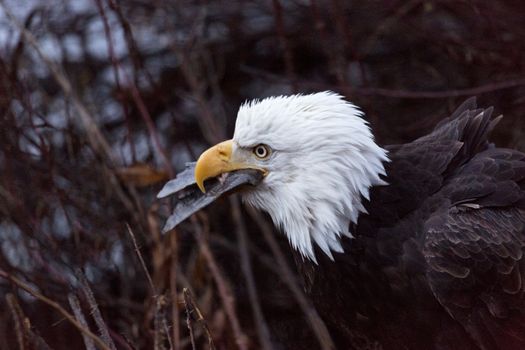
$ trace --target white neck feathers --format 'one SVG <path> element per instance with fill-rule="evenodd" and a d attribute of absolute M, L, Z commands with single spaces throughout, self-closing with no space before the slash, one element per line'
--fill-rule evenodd
<path fill-rule="evenodd" d="M 354 105 L 346 101 L 339 95 L 329 92 L 309 95 L 297 95 L 271 98 L 243 105 L 239 111 L 234 138 L 240 145 L 263 143 L 270 145 L 275 151 L 275 155 L 268 165 L 269 174 L 261 184 L 243 196 L 246 202 L 269 213 L 274 222 L 287 236 L 293 248 L 298 250 L 304 257 L 316 261 L 313 244 L 317 244 L 326 255 L 333 259 L 332 252 L 343 252 L 340 240 L 342 236 L 352 237 L 349 228 L 350 221 L 356 223 L 360 214 L 366 212 L 361 198 L 369 199 L 370 187 L 386 184 L 380 177 L 386 173 L 383 163 L 388 161 L 387 152 L 376 144 L 367 122 L 361 118 L 362 114 Z"/>

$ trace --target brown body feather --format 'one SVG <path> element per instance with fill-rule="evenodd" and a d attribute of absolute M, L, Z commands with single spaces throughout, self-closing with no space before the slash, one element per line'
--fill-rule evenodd
<path fill-rule="evenodd" d="M 492 109 L 476 109 L 475 99 L 469 99 L 451 116 L 439 124 L 433 132 L 408 144 L 389 147 L 392 162 L 387 165 L 387 186 L 379 186 L 373 189 L 366 207 L 369 214 L 361 216 L 357 225 L 350 228 L 356 239 L 345 241 L 345 254 L 335 254 L 335 263 L 318 252 L 319 266 L 296 258 L 306 288 L 329 327 L 340 349 L 525 349 L 525 260 L 523 256 L 525 244 L 525 154 L 512 150 L 496 148 L 487 141 L 490 132 L 500 118 L 491 118 Z"/>

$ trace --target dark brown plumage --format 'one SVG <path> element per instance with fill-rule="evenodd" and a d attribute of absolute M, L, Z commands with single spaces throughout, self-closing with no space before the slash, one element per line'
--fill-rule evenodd
<path fill-rule="evenodd" d="M 369 215 L 361 215 L 357 225 L 351 228 L 357 239 L 345 240 L 345 254 L 335 254 L 335 263 L 319 253 L 319 266 L 296 258 L 306 288 L 341 349 L 525 349 L 525 260 L 523 256 L 525 241 L 525 154 L 514 150 L 497 148 L 488 142 L 488 137 L 499 118 L 491 119 L 492 109 L 477 109 L 475 99 L 469 99 L 452 116 L 439 124 L 432 133 L 407 144 L 388 147 L 392 162 L 387 165 L 387 181 L 391 185 L 375 187 L 366 206 Z"/>

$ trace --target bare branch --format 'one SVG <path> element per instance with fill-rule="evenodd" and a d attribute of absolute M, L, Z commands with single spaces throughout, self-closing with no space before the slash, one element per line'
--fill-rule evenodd
<path fill-rule="evenodd" d="M 115 345 L 111 337 L 107 326 L 102 316 L 99 308 L 95 298 L 88 281 L 84 275 L 81 270 L 77 269 L 76 272 L 77 279 L 79 280 L 81 286 L 81 290 L 86 298 L 91 309 L 91 314 L 93 317 L 103 340 L 108 345 L 111 350 L 116 350 Z"/>
<path fill-rule="evenodd" d="M 187 318 L 187 324 L 190 334 L 190 338 L 193 350 L 195 347 L 195 340 L 194 338 L 192 322 L 195 321 L 199 323 L 203 329 L 207 337 L 210 350 L 215 350 L 215 346 L 209 329 L 206 321 L 200 310 L 194 302 L 189 289 L 185 288 L 184 287 L 183 292 L 184 302 L 186 310 Z"/>
<path fill-rule="evenodd" d="M 113 350 L 105 344 L 105 342 L 96 335 L 86 328 L 81 324 L 69 313 L 56 302 L 46 297 L 38 292 L 34 290 L 25 283 L 13 276 L 9 274 L 2 270 L 0 270 L 0 277 L 9 280 L 22 289 L 39 300 L 50 306 L 63 316 L 81 332 L 90 338 L 95 342 L 98 347 L 104 350 Z"/>
<path fill-rule="evenodd" d="M 19 350 L 25 350 L 27 345 L 27 337 L 25 333 L 23 324 L 24 320 L 24 316 L 13 294 L 8 294 L 5 298 L 8 306 L 11 312 L 14 322 L 14 327 L 19 348 Z"/>
<path fill-rule="evenodd" d="M 18 21 L 9 8 L 5 5 L 4 1 L 0 1 L 2 7 L 10 21 L 22 34 L 24 38 L 34 49 L 49 69 L 52 75 L 61 88 L 64 94 L 73 104 L 76 109 L 81 120 L 89 140 L 94 150 L 104 159 L 110 163 L 115 163 L 109 144 L 100 131 L 96 123 L 73 89 L 70 82 L 60 67 L 48 57 L 44 54 L 33 34 L 28 30 Z"/>
<path fill-rule="evenodd" d="M 225 311 L 231 323 L 232 330 L 239 349 L 244 350 L 248 349 L 248 339 L 241 329 L 240 323 L 235 310 L 235 300 L 231 288 L 219 268 L 217 264 L 206 239 L 205 240 L 203 229 L 194 216 L 192 218 L 192 222 L 194 226 L 200 250 L 206 261 L 212 275 L 217 286 L 220 298 L 224 306 Z"/>
<path fill-rule="evenodd" d="M 178 255 L 177 235 L 174 231 L 169 237 L 170 241 L 171 250 L 170 279 L 170 292 L 172 311 L 171 309 L 172 323 L 172 332 L 173 346 L 175 350 L 179 350 L 181 347 L 180 341 L 179 308 L 178 304 L 177 281 Z"/>
<path fill-rule="evenodd" d="M 298 86 L 294 83 L 296 82 L 294 70 L 295 71 L 292 51 L 289 44 L 288 40 L 286 36 L 283 14 L 282 6 L 279 0 L 272 0 L 272 2 L 275 18 L 277 35 L 282 49 L 283 49 L 283 54 L 287 77 L 288 82 L 291 82 L 293 86 L 293 90 L 296 91 Z"/>
<path fill-rule="evenodd" d="M 83 313 L 78 299 L 75 295 L 69 293 L 68 299 L 70 306 L 73 311 L 76 318 L 83 327 L 89 329 L 87 322 Z M 92 339 L 83 334 L 82 335 L 86 349 L 87 350 L 96 350 L 94 343 Z"/>
<path fill-rule="evenodd" d="M 230 203 L 232 210 L 232 214 L 236 227 L 235 233 L 236 232 L 239 248 L 239 252 L 241 259 L 241 267 L 247 284 L 250 302 L 252 308 L 260 342 L 262 349 L 269 350 L 273 348 L 271 342 L 269 329 L 263 314 L 259 299 L 251 264 L 248 247 L 248 240 L 245 223 L 242 214 L 238 198 L 235 195 L 230 198 Z"/>
<path fill-rule="evenodd" d="M 37 334 L 31 329 L 31 325 L 30 321 L 24 314 L 16 298 L 13 294 L 10 293 L 6 295 L 6 301 L 15 322 L 15 331 L 17 335 L 17 340 L 19 343 L 19 349 L 21 350 L 26 348 L 30 349 L 45 350 L 51 350 L 48 344 Z"/>
<path fill-rule="evenodd" d="M 158 294 L 156 289 L 143 257 L 141 253 L 134 234 L 130 226 L 126 222 L 126 225 L 128 232 L 130 236 L 136 253 L 139 260 L 144 273 L 148 281 L 149 285 L 149 286 L 154 297 L 156 297 Z"/>
<path fill-rule="evenodd" d="M 255 221 L 262 232 L 273 254 L 281 268 L 283 278 L 282 279 L 290 289 L 304 313 L 311 327 L 318 339 L 322 350 L 336 349 L 326 326 L 314 307 L 306 297 L 301 289 L 295 276 L 288 264 L 278 244 L 273 235 L 273 232 L 269 225 L 255 209 L 249 207 L 248 211 L 250 215 Z"/>

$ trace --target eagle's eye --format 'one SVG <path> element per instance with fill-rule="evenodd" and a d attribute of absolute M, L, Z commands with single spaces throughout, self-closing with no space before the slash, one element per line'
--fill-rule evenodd
<path fill-rule="evenodd" d="M 271 150 L 269 146 L 263 144 L 259 144 L 253 148 L 253 153 L 257 158 L 262 159 L 266 159 L 270 156 L 271 152 Z"/>

